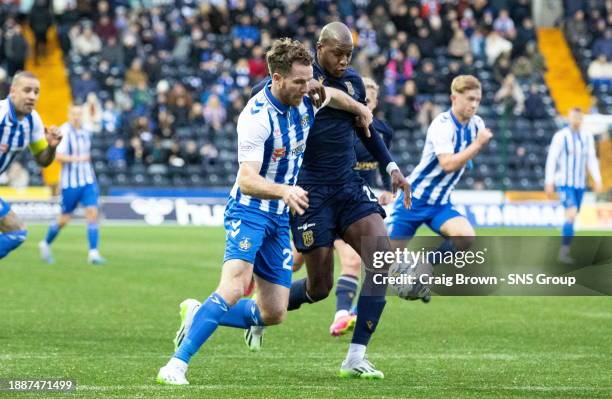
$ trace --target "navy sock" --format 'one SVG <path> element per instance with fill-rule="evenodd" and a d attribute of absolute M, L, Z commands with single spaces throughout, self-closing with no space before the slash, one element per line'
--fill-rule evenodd
<path fill-rule="evenodd" d="M 60 229 L 58 224 L 56 223 L 52 223 L 49 227 L 47 233 L 46 238 L 45 240 L 47 244 L 51 244 L 55 239 L 59 233 Z"/>
<path fill-rule="evenodd" d="M 357 306 L 357 318 L 351 343 L 363 345 L 367 346 L 372 335 L 375 331 L 386 303 L 386 300 L 384 296 L 369 296 L 361 294 L 359 298 Z"/>
<path fill-rule="evenodd" d="M 307 303 L 313 303 L 313 302 L 308 295 L 306 287 L 307 282 L 306 278 L 300 280 L 294 281 L 290 289 L 288 309 L 289 311 L 298 309 L 302 304 Z"/>
<path fill-rule="evenodd" d="M 218 293 L 213 293 L 203 303 L 195 315 L 189 332 L 173 356 L 187 363 L 188 363 L 192 357 L 213 333 L 217 328 L 220 321 L 230 308 L 227 303 Z"/>
<path fill-rule="evenodd" d="M 572 222 L 566 222 L 563 224 L 562 231 L 562 242 L 564 246 L 569 246 L 574 236 L 574 226 Z"/>
<path fill-rule="evenodd" d="M 264 326 L 261 316 L 260 311 L 255 301 L 252 299 L 243 298 L 236 303 L 223 317 L 219 322 L 219 325 L 245 329 L 251 326 Z"/>
<path fill-rule="evenodd" d="M 354 299 L 358 288 L 358 280 L 355 276 L 349 275 L 341 275 L 337 281 L 336 294 L 336 312 L 343 310 L 350 311 Z"/>

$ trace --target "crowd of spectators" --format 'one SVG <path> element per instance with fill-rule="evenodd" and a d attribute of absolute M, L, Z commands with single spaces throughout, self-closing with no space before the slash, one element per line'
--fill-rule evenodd
<path fill-rule="evenodd" d="M 606 0 L 593 1 L 589 0 L 566 0 L 563 24 L 565 35 L 581 68 L 586 79 L 592 88 L 594 97 L 594 112 L 612 113 L 612 0 Z"/>
<path fill-rule="evenodd" d="M 104 1 L 54 1 L 52 8 L 61 45 L 65 53 L 74 98 L 86 103 L 86 125 L 103 138 L 106 161 L 110 167 L 120 169 L 140 165 L 156 170 L 187 165 L 203 165 L 214 168 L 234 159 L 235 122 L 249 95 L 251 87 L 267 75 L 265 52 L 274 38 L 289 36 L 301 40 L 313 51 L 320 28 L 330 21 L 341 20 L 353 30 L 356 45 L 352 65 L 364 76 L 372 76 L 381 86 L 379 113 L 397 130 L 422 132 L 435 115 L 449 105 L 448 90 L 453 76 L 464 73 L 476 74 L 484 81 L 483 105 L 495 114 L 534 120 L 551 117 L 552 112 L 541 77 L 546 65 L 537 50 L 535 29 L 529 0 L 338 0 L 269 0 L 200 1 L 196 0 Z M 21 67 L 27 47 L 18 25 L 10 13 L 5 13 L 2 23 L 0 55 L 22 54 L 4 63 L 9 75 Z"/>

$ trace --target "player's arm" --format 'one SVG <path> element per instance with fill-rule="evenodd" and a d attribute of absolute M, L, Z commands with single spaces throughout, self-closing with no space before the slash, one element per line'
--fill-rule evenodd
<path fill-rule="evenodd" d="M 474 141 L 466 148 L 464 150 L 457 153 L 436 153 L 440 165 L 443 170 L 448 173 L 451 173 L 461 169 L 466 165 L 468 161 L 475 157 L 488 142 L 493 137 L 493 133 L 488 129 L 486 128 L 479 131 Z"/>
<path fill-rule="evenodd" d="M 238 141 L 238 161 L 240 165 L 237 177 L 237 184 L 243 194 L 262 199 L 281 199 L 293 210 L 301 215 L 308 206 L 307 192 L 300 187 L 274 183 L 259 174 L 263 163 L 266 141 L 272 133 L 271 126 L 263 124 L 261 120 L 256 117 L 250 117 L 250 112 L 242 112 L 237 123 Z"/>
<path fill-rule="evenodd" d="M 57 127 L 53 126 L 45 128 L 39 115 L 35 112 L 32 113 L 33 120 L 32 141 L 29 146 L 30 150 L 39 166 L 44 167 L 49 166 L 53 161 L 55 157 L 57 147 L 61 141 L 62 137 L 62 133 Z"/>
<path fill-rule="evenodd" d="M 249 161 L 245 161 L 240 164 L 237 180 L 240 189 L 243 194 L 262 199 L 281 199 L 293 210 L 301 215 L 308 206 L 308 201 L 307 192 L 300 187 L 274 183 L 266 179 L 259 174 L 263 162 Z"/>
<path fill-rule="evenodd" d="M 328 105 L 333 108 L 342 110 L 356 115 L 358 125 L 361 126 L 366 127 L 371 125 L 373 118 L 372 113 L 366 105 L 355 100 L 350 96 L 342 91 L 331 87 L 325 87 L 326 100 L 327 104 L 324 103 L 323 106 Z M 367 136 L 371 135 L 368 131 Z"/>
<path fill-rule="evenodd" d="M 600 170 L 595 148 L 595 143 L 594 139 L 592 135 L 590 135 L 589 138 L 588 158 L 587 167 L 592 178 L 593 178 L 595 186 L 594 189 L 596 192 L 600 192 L 603 190 L 602 181 Z"/>
<path fill-rule="evenodd" d="M 547 156 L 545 170 L 545 191 L 548 197 L 551 198 L 554 196 L 554 177 L 558 160 L 562 150 L 562 136 L 559 134 L 555 134 L 551 142 Z"/>

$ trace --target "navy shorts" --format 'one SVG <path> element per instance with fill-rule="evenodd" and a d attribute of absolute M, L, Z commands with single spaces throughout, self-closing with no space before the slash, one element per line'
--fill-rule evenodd
<path fill-rule="evenodd" d="M 417 198 L 412 197 L 412 205 L 410 209 L 406 209 L 403 204 L 404 195 L 401 191 L 395 201 L 390 215 L 386 222 L 390 239 L 408 239 L 414 236 L 417 229 L 424 223 L 428 225 L 435 233 L 440 234 L 440 227 L 447 221 L 452 218 L 462 216 L 453 206 L 450 202 L 439 205 L 431 205 Z"/>
<path fill-rule="evenodd" d="M 305 185 L 301 187 L 308 192 L 309 206 L 303 215 L 293 214 L 291 218 L 291 227 L 294 244 L 299 252 L 306 252 L 319 247 L 332 247 L 335 239 L 342 237 L 346 229 L 355 222 L 371 214 L 379 213 L 384 220 L 386 215 L 384 210 L 378 203 L 376 196 L 363 180 L 359 179 L 343 185 Z"/>
<path fill-rule="evenodd" d="M 89 184 L 76 188 L 70 188 L 62 189 L 61 202 L 61 208 L 62 214 L 70 214 L 75 210 L 79 203 L 84 207 L 98 207 L 98 202 L 99 190 L 97 184 Z"/>

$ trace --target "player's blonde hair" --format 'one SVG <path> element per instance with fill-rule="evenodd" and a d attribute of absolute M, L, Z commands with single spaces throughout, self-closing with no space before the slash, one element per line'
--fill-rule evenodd
<path fill-rule="evenodd" d="M 471 75 L 459 75 L 454 78 L 451 84 L 451 94 L 456 94 L 463 93 L 470 90 L 481 90 L 481 84 L 479 80 L 475 76 Z"/>
<path fill-rule="evenodd" d="M 364 77 L 362 78 L 365 88 L 368 89 L 374 89 L 377 93 L 379 90 L 379 86 L 372 78 L 368 77 Z"/>

